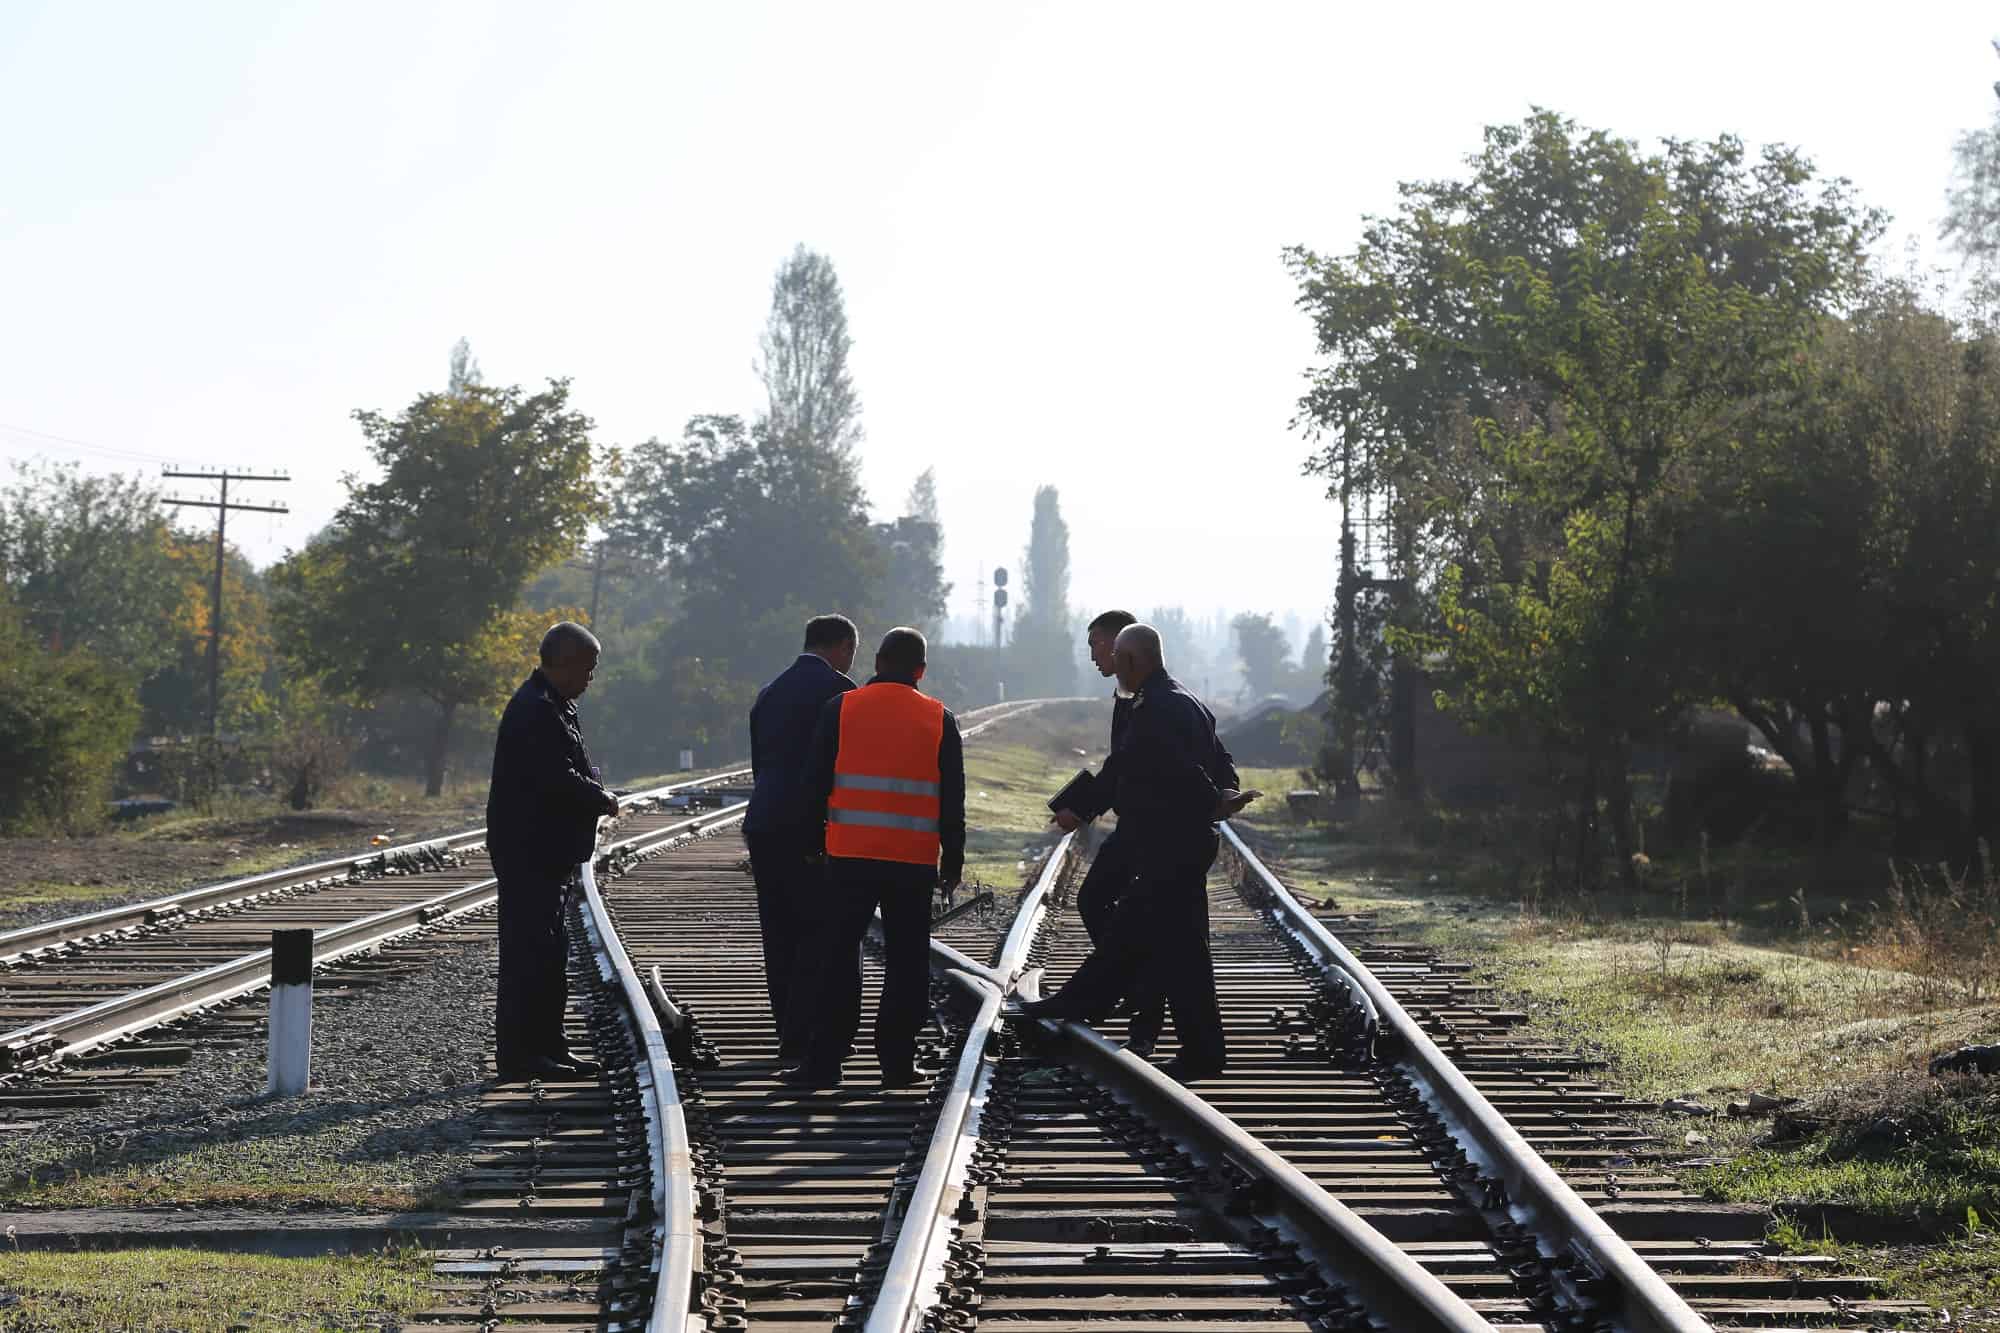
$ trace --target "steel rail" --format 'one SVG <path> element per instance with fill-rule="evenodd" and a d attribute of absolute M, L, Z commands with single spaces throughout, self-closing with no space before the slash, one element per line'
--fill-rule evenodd
<path fill-rule="evenodd" d="M 1397 1331 L 1438 1330 L 1442 1333 L 1490 1333 L 1494 1325 L 1407 1253 L 1273 1149 L 1159 1069 L 1109 1041 L 1081 1021 L 1032 1019 L 1063 1040 L 1065 1054 L 1097 1081 L 1216 1166 L 1229 1163 L 1257 1183 L 1244 1197 L 1254 1211 L 1272 1212 L 1305 1248 L 1316 1253 L 1327 1276 L 1345 1285 L 1384 1328 Z M 1040 998 L 1038 974 L 1024 978 L 1018 992 L 1026 999 Z"/>
<path fill-rule="evenodd" d="M 203 912 L 233 906 L 260 896 L 338 875 L 348 875 L 391 864 L 397 858 L 420 855 L 428 851 L 453 851 L 483 845 L 487 829 L 481 827 L 435 838 L 235 879 L 133 904 L 107 908 L 0 933 L 0 966 L 14 963 L 35 952 Z M 691 788 L 749 775 L 750 768 L 740 767 L 633 793 L 624 799 L 634 802 L 666 798 Z"/>
<path fill-rule="evenodd" d="M 1301 941 L 1322 965 L 1346 978 L 1392 1045 L 1386 1058 L 1400 1066 L 1470 1159 L 1507 1186 L 1510 1213 L 1552 1256 L 1564 1246 L 1604 1276 L 1619 1302 L 1609 1313 L 1629 1327 L 1647 1333 L 1707 1333 L 1713 1327 L 1592 1210 L 1449 1059 L 1381 981 L 1316 918 L 1262 862 L 1227 821 L 1221 831 L 1248 874 L 1258 880 L 1280 924 Z"/>
<path fill-rule="evenodd" d="M 886 1225 L 901 1224 L 873 1305 L 866 1318 L 865 1333 L 914 1333 L 937 1301 L 937 1286 L 947 1260 L 953 1222 L 951 1201 L 962 1188 L 981 1135 L 981 1121 L 995 1067 L 986 1054 L 1000 1017 L 1004 990 L 1023 967 L 1046 910 L 1046 900 L 1073 854 L 1074 833 L 1064 835 L 1047 856 L 1035 884 L 1023 895 L 995 966 L 983 969 L 957 950 L 934 940 L 931 949 L 957 983 L 972 988 L 980 1006 L 965 1035 L 953 1079 L 943 1099 L 924 1164 L 901 1216 L 888 1218 Z"/>
<path fill-rule="evenodd" d="M 85 1052 L 202 1009 L 251 994 L 269 983 L 271 952 L 267 947 L 189 974 L 105 1000 L 0 1035 L 0 1072 L 10 1072 Z M 377 946 L 401 934 L 455 918 L 487 906 L 497 899 L 497 880 L 489 878 L 455 888 L 424 900 L 384 910 L 315 932 L 312 962 L 317 967 Z M 703 815 L 633 837 L 607 850 L 622 850 L 629 844 L 642 844 L 642 850 L 665 840 L 714 825 L 715 815 Z"/>
<path fill-rule="evenodd" d="M 454 851 L 483 845 L 487 830 L 482 827 L 419 841 L 233 879 L 135 903 L 117 906 L 0 932 L 0 967 L 49 948 L 85 942 L 98 936 L 235 905 L 271 892 L 300 887 L 330 876 L 351 874 L 432 850 Z M 622 800 L 634 803 L 660 800 L 694 788 L 752 775 L 750 766 L 731 766 L 706 775 L 628 793 Z M 965 719 L 983 719 L 963 732 L 967 737 L 1017 714 L 1054 701 L 1030 700 L 984 706 L 965 713 Z"/>
<path fill-rule="evenodd" d="M 584 895 L 580 909 L 602 981 L 620 997 L 633 1042 L 634 1073 L 649 1149 L 652 1220 L 656 1240 L 651 1261 L 654 1278 L 653 1303 L 645 1326 L 649 1333 L 683 1333 L 694 1324 L 694 1287 L 702 1243 L 696 1220 L 693 1159 L 684 1113 L 656 1006 L 666 1001 L 655 975 L 651 991 L 634 967 L 597 885 L 592 860 L 578 867 Z"/>
<path fill-rule="evenodd" d="M 919 1227 L 901 1226 L 868 1325 L 869 1329 L 912 1328 L 930 1303 L 921 1300 L 925 1277 L 941 1274 L 952 1224 L 946 1202 L 954 1184 L 961 1185 L 979 1136 L 979 1119 L 993 1067 L 985 1058 L 988 1041 L 998 1021 L 1004 986 L 1019 972 L 1042 916 L 1043 902 L 1070 856 L 1074 835 L 1066 835 L 1050 850 L 1036 884 L 1024 897 L 996 967 L 987 968 L 941 941 L 932 941 L 933 954 L 952 969 L 963 969 L 982 992 L 980 1009 L 966 1035 L 952 1084 L 941 1106 L 929 1153 L 902 1217 L 924 1219 Z M 1005 720 L 1041 707 L 1047 699 L 988 706 L 967 715 L 994 713 L 960 732 L 966 740 Z M 692 1267 L 682 1288 L 663 1271 L 655 1309 L 691 1309 Z M 698 821 L 703 832 L 740 819 L 746 807 L 731 807 Z M 671 1007 L 655 968 L 653 1002 L 664 1010 Z M 693 1189 L 691 1172 L 686 1179 L 691 1234 Z M 885 1316 L 885 1309 L 905 1312 L 899 1316 Z M 900 1219 L 889 1218 L 886 1225 L 896 1226 Z"/>

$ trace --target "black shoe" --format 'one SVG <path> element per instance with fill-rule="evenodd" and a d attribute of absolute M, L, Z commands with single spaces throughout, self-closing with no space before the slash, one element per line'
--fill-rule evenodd
<path fill-rule="evenodd" d="M 884 1069 L 880 1081 L 880 1086 L 886 1089 L 892 1089 L 916 1086 L 923 1082 L 922 1077 L 912 1068 Z"/>
<path fill-rule="evenodd" d="M 802 1065 L 780 1073 L 779 1082 L 789 1088 L 805 1090 L 823 1090 L 837 1088 L 841 1082 L 841 1075 L 838 1069 L 828 1070 L 815 1068 L 810 1065 Z"/>
<path fill-rule="evenodd" d="M 1206 1078 L 1214 1077 L 1222 1073 L 1227 1066 L 1223 1064 L 1191 1065 L 1176 1057 L 1163 1067 L 1162 1072 L 1167 1076 L 1183 1084 L 1188 1084 Z"/>
<path fill-rule="evenodd" d="M 1154 1054 L 1155 1046 L 1154 1041 L 1144 1041 L 1135 1038 L 1127 1040 L 1120 1048 L 1140 1059 L 1149 1061 Z"/>
<path fill-rule="evenodd" d="M 536 1057 L 525 1060 L 502 1063 L 498 1066 L 497 1075 L 500 1082 L 523 1082 L 534 1080 L 567 1081 L 575 1076 L 571 1069 L 545 1057 Z"/>
<path fill-rule="evenodd" d="M 601 1067 L 598 1063 L 571 1055 L 552 1056 L 551 1062 L 569 1072 L 570 1076 L 576 1078 L 595 1078 L 601 1071 Z"/>
<path fill-rule="evenodd" d="M 1071 1016 L 1060 1008 L 1055 997 L 1048 997 L 1038 1000 L 1019 1002 L 1019 1015 L 1027 1019 L 1045 1019 L 1057 1021 L 1068 1020 Z"/>

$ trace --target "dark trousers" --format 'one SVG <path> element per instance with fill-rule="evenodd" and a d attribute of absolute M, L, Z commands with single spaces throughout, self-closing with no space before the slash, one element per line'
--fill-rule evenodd
<path fill-rule="evenodd" d="M 499 979 L 496 1019 L 496 1061 L 501 1068 L 568 1054 L 564 1022 L 567 999 L 567 960 L 566 901 L 571 867 L 549 868 L 508 858 L 488 847 L 498 882 Z"/>
<path fill-rule="evenodd" d="M 799 1011 L 809 1008 L 812 998 L 801 991 L 809 981 L 813 963 L 804 953 L 814 914 L 824 893 L 826 874 L 824 864 L 807 858 L 817 851 L 804 836 L 779 832 L 745 834 L 755 883 L 768 996 L 783 1059 L 804 1056 L 808 1033 L 800 1031 Z"/>
<path fill-rule="evenodd" d="M 1132 882 L 1136 867 L 1115 827 L 1101 841 L 1092 855 L 1090 866 L 1076 896 L 1077 911 L 1094 947 L 1103 947 L 1107 943 L 1117 905 Z M 1152 976 L 1143 974 L 1136 978 L 1128 1007 L 1131 1013 L 1129 1036 L 1132 1043 L 1149 1050 L 1157 1040 L 1165 1019 L 1165 997 Z"/>
<path fill-rule="evenodd" d="M 1185 1062 L 1200 1069 L 1221 1068 L 1227 1055 L 1208 940 L 1206 876 L 1219 848 L 1213 833 L 1153 840 L 1128 831 L 1136 870 L 1105 924 L 1104 937 L 1051 1000 L 1054 1015 L 1084 1019 L 1111 1011 L 1121 998 L 1142 999 L 1149 985 L 1163 992 Z"/>
<path fill-rule="evenodd" d="M 862 990 L 860 946 L 878 906 L 882 916 L 885 953 L 883 987 L 874 1030 L 874 1051 L 885 1075 L 908 1071 L 914 1062 L 916 1039 L 928 1017 L 930 907 L 937 876 L 929 866 L 849 858 L 830 858 L 810 948 L 817 968 L 808 1023 L 811 1028 L 809 1066 L 822 1073 L 833 1073 L 852 1050 L 860 1021 Z"/>

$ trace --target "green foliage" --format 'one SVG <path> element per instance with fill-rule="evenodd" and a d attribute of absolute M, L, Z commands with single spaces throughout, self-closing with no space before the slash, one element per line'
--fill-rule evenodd
<path fill-rule="evenodd" d="M 942 532 L 935 522 L 910 514 L 891 522 L 871 526 L 883 558 L 884 575 L 880 597 L 880 618 L 886 626 L 912 626 L 933 637 L 945 613 L 950 585 L 943 580 L 941 558 Z"/>
<path fill-rule="evenodd" d="M 157 491 L 133 477 L 87 475 L 74 465 L 16 463 L 14 483 L 0 491 L 0 581 L 32 633 L 46 642 L 85 648 L 139 679 L 173 662 L 178 649 L 176 619 L 186 600 L 186 573 L 179 559 L 179 540 L 160 509 Z"/>
<path fill-rule="evenodd" d="M 1082 637 L 1072 625 L 1068 602 L 1069 570 L 1068 528 L 1061 514 L 1058 488 L 1046 484 L 1037 488 L 1029 542 L 1024 555 L 1022 603 L 1014 624 L 1011 655 L 1014 666 L 1008 683 L 1010 697 L 1067 696 L 1075 692 Z"/>
<path fill-rule="evenodd" d="M 1272 694 L 1285 694 L 1294 683 L 1297 669 L 1291 658 L 1290 646 L 1285 634 L 1268 613 L 1241 613 L 1231 620 L 1231 629 L 1243 670 L 1245 698 L 1259 702 Z"/>
<path fill-rule="evenodd" d="M 790 446 L 845 460 L 861 437 L 859 399 L 846 365 L 852 341 L 848 332 L 842 290 L 830 260 L 800 244 L 774 277 L 771 310 L 760 343 L 762 358 L 757 368 L 768 393 L 768 410 L 761 424 L 766 433 Z"/>
<path fill-rule="evenodd" d="M 106 664 L 98 655 L 80 647 L 56 653 L 27 631 L 17 609 L 0 602 L 0 752 L 9 758 L 0 768 L 0 833 L 50 830 L 80 832 L 102 823 L 112 784 L 139 720 L 130 676 Z"/>
<path fill-rule="evenodd" d="M 1857 291 L 1878 221 L 1792 151 L 1772 148 L 1753 164 L 1738 140 L 1670 141 L 1658 155 L 1542 111 L 1518 125 L 1491 128 L 1466 180 L 1405 185 L 1398 214 L 1370 221 L 1356 253 L 1334 260 L 1295 249 L 1290 258 L 1326 358 L 1301 406 L 1304 421 L 1333 440 L 1312 465 L 1330 476 L 1352 461 L 1361 486 L 1388 490 L 1402 576 L 1430 595 L 1404 608 L 1389 640 L 1438 668 L 1442 702 L 1478 727 L 1532 738 L 1565 756 L 1579 811 L 1575 874 L 1594 878 L 1600 797 L 1626 874 L 1636 847 L 1625 759 L 1636 739 L 1661 733 L 1701 683 L 1686 668 L 1681 608 L 1662 594 L 1698 500 L 1694 479 L 1761 429 L 1797 386 L 1821 319 Z"/>
<path fill-rule="evenodd" d="M 2000 108 L 1996 108 L 1992 121 L 1985 128 L 1963 132 L 1954 145 L 1954 171 L 1940 233 L 1967 261 L 1989 265 L 2000 253 Z M 2000 98 L 2000 82 L 1995 82 L 1994 93 Z M 2000 41 L 1994 42 L 1995 51 L 2000 54 Z"/>
<path fill-rule="evenodd" d="M 611 528 L 626 550 L 678 571 L 680 611 L 646 649 L 652 678 L 653 723 L 665 759 L 682 746 L 713 747 L 741 734 L 756 686 L 797 655 L 803 625 L 814 615 L 838 610 L 865 622 L 884 574 L 883 554 L 869 526 L 856 465 L 842 453 L 778 439 L 761 423 L 750 427 L 733 415 L 692 418 L 679 442 L 651 440 L 630 450 Z M 633 706 L 627 716 L 643 713 L 644 701 L 623 699 Z"/>
<path fill-rule="evenodd" d="M 591 422 L 568 408 L 568 381 L 556 380 L 538 394 L 465 382 L 452 393 L 425 393 L 395 418 L 364 410 L 355 414 L 384 473 L 377 482 L 348 481 L 349 496 L 326 535 L 272 570 L 286 653 L 337 690 L 376 700 L 401 687 L 416 691 L 436 706 L 438 722 L 426 748 L 429 794 L 439 793 L 454 720 L 459 708 L 497 703 L 524 675 L 545 616 L 516 606 L 528 578 L 579 547 L 589 523 L 605 509 L 592 470 Z"/>

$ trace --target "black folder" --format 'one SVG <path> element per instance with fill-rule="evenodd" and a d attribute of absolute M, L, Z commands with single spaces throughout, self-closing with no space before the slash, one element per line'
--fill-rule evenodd
<path fill-rule="evenodd" d="M 1080 769 L 1074 777 L 1054 796 L 1048 800 L 1048 807 L 1053 813 L 1065 809 L 1075 810 L 1079 799 L 1091 791 L 1095 783 L 1094 775 L 1088 769 Z"/>

